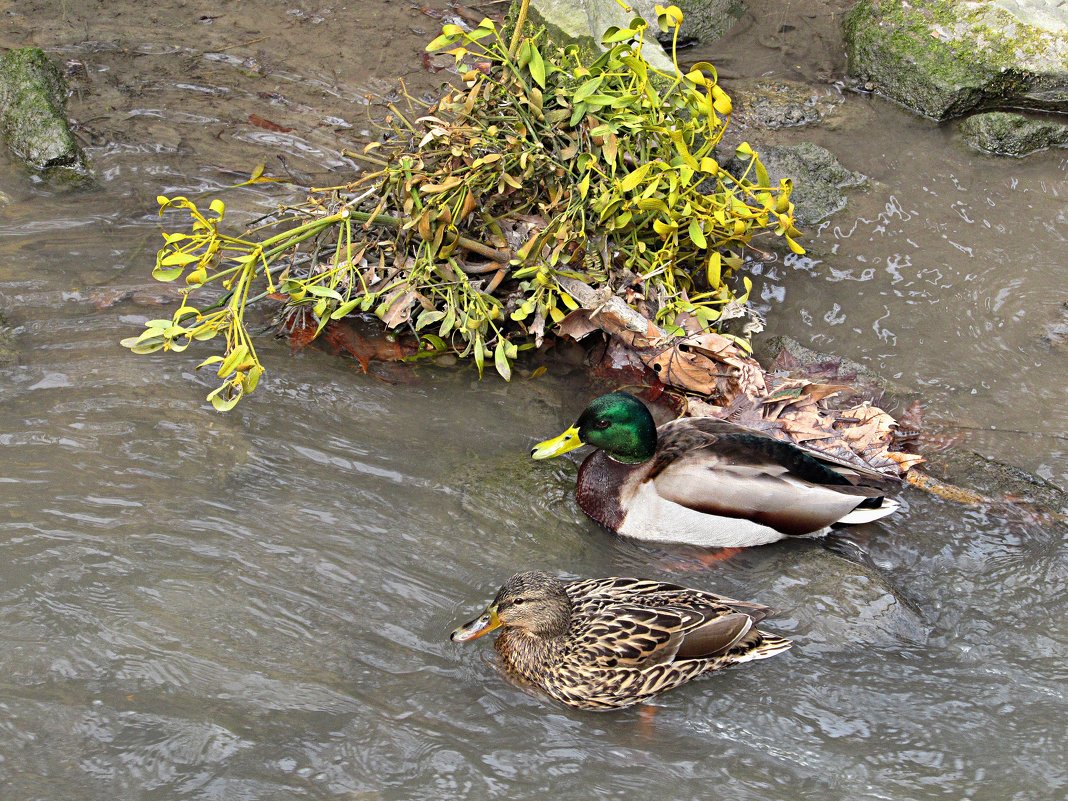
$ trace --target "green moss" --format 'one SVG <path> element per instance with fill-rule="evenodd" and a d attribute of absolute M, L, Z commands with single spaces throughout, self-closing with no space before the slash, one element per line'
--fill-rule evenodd
<path fill-rule="evenodd" d="M 1033 90 L 1054 89 L 1068 66 L 1068 41 L 1063 35 L 1039 29 L 1018 20 L 1005 10 L 989 4 L 965 4 L 943 0 L 860 0 L 843 20 L 851 74 L 876 82 L 880 91 L 926 115 L 942 119 L 1005 100 L 1016 103 Z M 1063 98 L 1028 102 L 1031 107 L 1062 111 Z"/>
<path fill-rule="evenodd" d="M 1022 157 L 1034 152 L 1053 147 L 1068 147 L 1068 125 L 1053 120 L 1035 119 L 1016 113 L 990 112 L 971 116 L 961 123 L 960 130 L 965 140 L 974 147 L 992 154 Z"/>
<path fill-rule="evenodd" d="M 13 153 L 34 169 L 59 176 L 65 173 L 84 175 L 87 171 L 84 158 L 70 130 L 65 111 L 66 85 L 58 69 L 39 48 L 23 48 L 10 51 L 0 56 L 0 132 Z"/>

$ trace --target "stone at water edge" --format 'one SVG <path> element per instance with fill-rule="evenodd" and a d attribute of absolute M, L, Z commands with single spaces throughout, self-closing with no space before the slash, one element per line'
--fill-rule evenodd
<path fill-rule="evenodd" d="M 794 190 L 791 199 L 796 205 L 795 218 L 799 227 L 811 226 L 844 208 L 847 202 L 843 189 L 863 185 L 867 180 L 866 176 L 848 169 L 841 165 L 832 153 L 820 146 L 806 141 L 795 145 L 756 147 L 758 154 L 769 174 L 771 183 L 774 187 L 783 178 L 793 179 Z M 745 165 L 735 159 L 728 168 L 735 174 L 743 174 Z"/>
<path fill-rule="evenodd" d="M 669 58 L 654 38 L 659 34 L 654 7 L 657 3 L 652 0 L 629 0 L 627 4 L 633 11 L 627 11 L 615 0 L 531 0 L 528 13 L 530 22 L 536 25 L 545 25 L 553 42 L 561 46 L 573 43 L 590 52 L 601 49 L 599 43 L 604 31 L 611 26 L 626 28 L 635 16 L 641 16 L 648 22 L 647 43 L 643 52 L 646 60 L 656 68 L 669 73 L 673 72 L 674 68 Z M 677 3 L 684 15 L 679 37 L 694 38 L 706 43 L 721 37 L 745 11 L 744 0 L 684 0 Z"/>
<path fill-rule="evenodd" d="M 977 0 L 968 3 L 951 0 L 860 0 L 843 20 L 850 75 L 873 85 L 874 90 L 928 117 L 940 120 L 959 116 L 975 110 L 1006 106 L 1030 110 L 1068 112 L 1068 19 L 1047 0 Z"/>
<path fill-rule="evenodd" d="M 82 181 L 89 175 L 87 163 L 71 132 L 66 115 L 67 85 L 56 65 L 38 48 L 22 48 L 9 51 L 0 56 L 0 133 L 12 153 L 29 167 L 52 178 Z"/>
<path fill-rule="evenodd" d="M 1068 125 L 1051 119 L 1036 119 L 1018 113 L 998 112 L 988 112 L 971 116 L 961 122 L 959 129 L 964 140 L 973 147 L 987 153 L 1021 158 L 1044 149 L 1068 147 Z"/>

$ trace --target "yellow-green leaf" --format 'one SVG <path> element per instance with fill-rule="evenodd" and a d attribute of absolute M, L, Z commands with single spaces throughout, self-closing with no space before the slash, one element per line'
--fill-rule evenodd
<path fill-rule="evenodd" d="M 494 356 L 495 368 L 505 381 L 510 381 L 511 375 L 511 367 L 506 349 L 506 340 L 500 338 L 495 346 Z"/>
<path fill-rule="evenodd" d="M 718 289 L 722 282 L 721 270 L 722 272 L 722 258 L 720 252 L 713 252 L 709 258 L 708 264 L 706 270 L 706 274 L 709 286 L 713 289 Z"/>
<path fill-rule="evenodd" d="M 545 88 L 546 69 L 544 61 L 537 47 L 532 45 L 531 50 L 531 59 L 528 68 L 531 75 L 537 84 L 543 89 Z"/>
<path fill-rule="evenodd" d="M 688 227 L 688 234 L 692 242 L 700 248 L 704 250 L 707 246 L 707 241 L 700 225 L 699 221 L 695 219 L 691 221 Z"/>
<path fill-rule="evenodd" d="M 633 190 L 645 177 L 651 168 L 652 164 L 647 162 L 631 172 L 620 182 L 620 191 L 627 192 Z"/>

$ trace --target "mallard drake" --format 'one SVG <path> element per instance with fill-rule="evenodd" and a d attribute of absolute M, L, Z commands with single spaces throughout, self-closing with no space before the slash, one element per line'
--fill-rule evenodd
<path fill-rule="evenodd" d="M 753 627 L 771 612 L 766 606 L 731 599 L 708 592 L 650 580 L 615 577 L 564 583 L 545 573 L 536 571 L 516 574 L 505 583 L 482 615 L 454 630 L 450 638 L 455 641 L 469 641 L 501 628 L 494 646 L 509 673 L 546 691 L 552 698 L 579 709 L 602 710 L 622 708 L 645 701 L 705 673 L 739 663 L 770 657 L 791 647 L 791 642 Z"/>
<path fill-rule="evenodd" d="M 575 496 L 585 513 L 612 531 L 644 540 L 688 544 L 705 547 L 749 547 L 788 538 L 825 534 L 832 524 L 869 522 L 892 513 L 900 505 L 885 496 L 899 484 L 881 473 L 852 466 L 714 418 L 680 418 L 657 428 L 649 411 L 639 399 L 622 391 L 595 398 L 583 412 L 575 425 L 556 437 L 539 443 L 531 450 L 534 460 L 555 457 L 588 443 L 598 448 L 580 466 Z"/>

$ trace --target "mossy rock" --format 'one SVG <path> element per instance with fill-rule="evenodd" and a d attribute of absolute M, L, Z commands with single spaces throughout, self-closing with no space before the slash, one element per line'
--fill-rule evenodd
<path fill-rule="evenodd" d="M 795 216 L 799 227 L 811 226 L 844 208 L 847 202 L 844 189 L 863 185 L 867 180 L 865 175 L 846 169 L 829 150 L 813 143 L 803 142 L 795 145 L 781 146 L 767 146 L 757 148 L 761 161 L 767 170 L 773 186 L 784 178 L 791 178 L 795 187 L 791 198 L 796 205 Z M 744 171 L 744 164 L 734 159 L 728 167 L 737 175 Z"/>
<path fill-rule="evenodd" d="M 876 91 L 928 117 L 941 120 L 979 110 L 1003 106 L 1042 111 L 1068 112 L 1068 37 L 1064 25 L 1037 15 L 1017 16 L 990 0 L 965 3 L 941 0 L 860 0 L 843 20 L 850 75 L 871 83 Z"/>
<path fill-rule="evenodd" d="M 990 154 L 1017 157 L 1022 157 L 1044 149 L 1068 147 L 1068 125 L 1056 121 L 1032 118 L 1022 114 L 1003 112 L 987 112 L 971 116 L 961 122 L 959 129 L 965 141 L 974 148 Z"/>
<path fill-rule="evenodd" d="M 65 80 L 56 65 L 39 48 L 22 48 L 9 51 L 0 56 L 0 131 L 10 151 L 28 166 L 53 180 L 82 182 L 89 174 L 87 162 L 70 129 L 65 110 L 67 90 Z"/>

